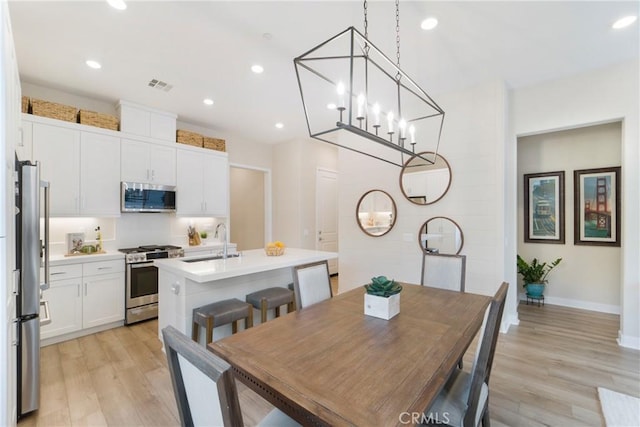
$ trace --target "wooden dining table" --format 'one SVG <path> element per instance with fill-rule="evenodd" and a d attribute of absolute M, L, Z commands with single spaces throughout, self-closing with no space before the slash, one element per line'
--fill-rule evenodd
<path fill-rule="evenodd" d="M 490 298 L 482 295 L 457 292 L 404 283 L 400 298 L 400 313 L 388 321 L 364 315 L 364 288 L 360 287 L 313 305 L 209 344 L 209 350 L 226 360 L 233 368 L 236 378 L 288 415 L 304 425 L 330 425 L 379 426 L 406 425 L 410 418 L 428 409 L 480 328 Z"/>

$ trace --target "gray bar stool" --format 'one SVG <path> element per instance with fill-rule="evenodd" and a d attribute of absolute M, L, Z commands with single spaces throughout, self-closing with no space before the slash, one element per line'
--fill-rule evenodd
<path fill-rule="evenodd" d="M 214 327 L 232 323 L 232 333 L 237 333 L 237 320 L 245 319 L 245 329 L 249 328 L 253 326 L 253 309 L 252 305 L 234 298 L 213 303 L 193 309 L 192 339 L 198 343 L 199 327 L 201 326 L 206 328 L 206 338 L 205 345 L 213 341 L 213 331 Z"/>
<path fill-rule="evenodd" d="M 287 313 L 295 311 L 294 302 L 294 292 L 289 289 L 281 287 L 273 287 L 251 293 L 246 295 L 246 302 L 250 304 L 261 311 L 261 322 L 264 323 L 267 321 L 267 310 L 275 308 L 275 317 L 280 317 L 280 306 L 287 304 Z"/>

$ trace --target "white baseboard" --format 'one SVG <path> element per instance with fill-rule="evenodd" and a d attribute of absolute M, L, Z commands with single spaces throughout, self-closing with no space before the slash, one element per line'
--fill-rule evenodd
<path fill-rule="evenodd" d="M 612 314 L 618 314 L 622 313 L 619 305 L 613 305 L 596 303 L 588 301 L 578 300 L 546 296 L 544 302 L 553 305 L 569 307 Z M 526 301 L 526 294 L 524 293 L 519 294 L 520 301 Z"/>
<path fill-rule="evenodd" d="M 111 323 L 91 328 L 81 330 L 57 336 L 41 339 L 40 347 L 44 347 L 50 345 L 55 344 L 77 338 L 110 329 L 123 326 L 125 321 L 117 321 Z"/>
<path fill-rule="evenodd" d="M 503 315 L 503 318 L 501 323 L 500 332 L 503 333 L 507 333 L 511 325 L 519 325 L 519 319 L 516 311 L 516 313 L 515 314 L 507 315 Z"/>
<path fill-rule="evenodd" d="M 617 341 L 620 346 L 629 348 L 637 350 L 640 350 L 640 337 L 636 337 L 625 335 L 623 335 L 619 330 Z"/>

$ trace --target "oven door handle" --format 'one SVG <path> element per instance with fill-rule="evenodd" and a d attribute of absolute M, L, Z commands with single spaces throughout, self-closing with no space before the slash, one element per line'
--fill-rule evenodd
<path fill-rule="evenodd" d="M 141 263 L 129 264 L 130 268 L 134 269 L 137 268 L 142 268 L 147 267 L 154 266 L 154 265 L 153 261 L 149 262 L 145 262 Z"/>

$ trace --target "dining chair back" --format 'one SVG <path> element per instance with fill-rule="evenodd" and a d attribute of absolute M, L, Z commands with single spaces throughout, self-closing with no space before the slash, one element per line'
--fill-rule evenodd
<path fill-rule="evenodd" d="M 465 288 L 466 260 L 466 255 L 445 254 L 425 253 L 423 256 L 421 284 L 427 286 L 464 292 Z"/>
<path fill-rule="evenodd" d="M 166 354 L 175 397 L 182 426 L 190 427 L 194 426 L 207 425 L 242 427 L 244 424 L 236 385 L 231 366 L 225 361 L 177 330 L 172 326 L 166 326 L 162 331 Z M 258 425 L 294 426 L 299 424 L 275 408 Z"/>
<path fill-rule="evenodd" d="M 503 282 L 490 303 L 485 313 L 485 317 L 479 333 L 480 338 L 471 372 L 469 373 L 460 369 L 455 370 L 431 406 L 425 413 L 425 419 L 433 421 L 425 424 L 432 425 L 447 425 L 459 427 L 476 427 L 482 422 L 483 427 L 489 427 L 490 422 L 488 400 L 489 390 L 488 383 L 495 351 L 508 288 L 508 284 Z M 446 413 L 446 422 L 442 421 Z"/>
<path fill-rule="evenodd" d="M 296 301 L 296 309 L 301 309 L 324 300 L 329 299 L 333 296 L 331 286 L 327 260 L 296 266 L 293 269 L 294 290 Z"/>
<path fill-rule="evenodd" d="M 501 321 L 508 289 L 508 284 L 503 282 L 493 298 L 490 305 L 480 340 L 480 344 L 477 352 L 475 358 L 471 373 L 469 394 L 467 400 L 467 412 L 464 418 L 464 426 L 478 425 L 478 421 L 482 418 L 484 427 L 488 427 L 489 419 L 488 396 L 488 387 L 489 379 L 500 328 Z"/>

